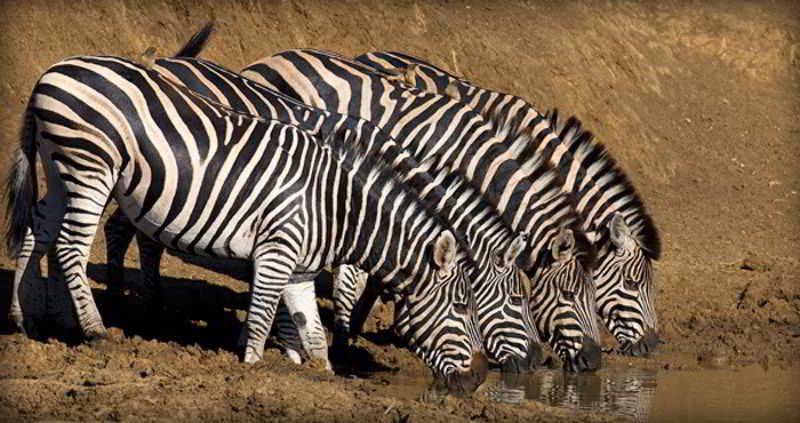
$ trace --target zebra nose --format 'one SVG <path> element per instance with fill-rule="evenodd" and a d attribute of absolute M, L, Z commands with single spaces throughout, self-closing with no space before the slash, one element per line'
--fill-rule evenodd
<path fill-rule="evenodd" d="M 542 362 L 543 356 L 541 345 L 533 342 L 529 342 L 528 350 L 525 357 L 512 356 L 504 361 L 502 365 L 502 369 L 503 373 L 520 373 L 532 371 Z"/>
<path fill-rule="evenodd" d="M 445 381 L 447 390 L 452 393 L 472 393 L 485 381 L 488 375 L 489 364 L 487 356 L 481 350 L 472 354 L 469 370 L 461 372 L 456 372 L 448 376 Z"/>
<path fill-rule="evenodd" d="M 601 356 L 601 349 L 595 340 L 585 335 L 582 339 L 582 348 L 573 360 L 571 367 L 576 371 L 594 371 L 599 369 L 602 363 Z"/>
<path fill-rule="evenodd" d="M 661 341 L 656 331 L 651 328 L 647 328 L 641 338 L 635 343 L 624 349 L 625 355 L 629 355 L 639 357 L 647 357 L 658 349 L 658 346 L 664 341 Z"/>

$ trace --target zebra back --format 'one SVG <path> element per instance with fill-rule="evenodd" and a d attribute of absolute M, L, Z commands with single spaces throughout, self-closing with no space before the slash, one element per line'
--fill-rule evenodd
<path fill-rule="evenodd" d="M 557 176 L 544 159 L 540 159 L 537 166 L 520 167 L 518 159 L 530 148 L 529 131 L 522 131 L 526 126 L 516 121 L 493 125 L 469 107 L 448 97 L 407 87 L 403 83 L 368 70 L 361 64 L 334 54 L 307 49 L 286 51 L 260 60 L 244 69 L 242 75 L 318 107 L 322 107 L 342 113 L 358 113 L 360 117 L 370 119 L 421 161 L 438 154 L 441 162 L 461 170 L 466 178 L 492 203 L 515 231 L 530 233 L 534 252 L 522 264 L 536 285 L 546 284 L 550 293 L 559 292 L 557 286 L 569 280 L 568 291 L 574 294 L 573 284 L 586 287 L 579 292 L 585 294 L 587 310 L 574 312 L 576 326 L 582 327 L 591 339 L 597 337 L 590 318 L 585 318 L 594 311 L 594 288 L 587 276 L 594 257 L 593 247 L 583 234 L 579 219 L 568 196 L 560 192 Z M 560 334 L 551 340 L 566 339 L 559 348 L 574 358 L 582 344 L 582 336 Z M 551 319 L 543 317 L 543 326 L 567 327 Z"/>
<path fill-rule="evenodd" d="M 659 343 L 654 332 L 657 328 L 657 318 L 653 302 L 652 288 L 653 284 L 651 260 L 658 260 L 661 252 L 661 244 L 657 229 L 630 181 L 601 144 L 593 141 L 591 133 L 581 129 L 580 121 L 572 117 L 565 122 L 559 121 L 557 110 L 541 116 L 534 107 L 519 97 L 478 87 L 435 66 L 420 59 L 400 53 L 376 52 L 360 56 L 357 60 L 385 72 L 397 72 L 404 69 L 408 81 L 418 88 L 440 92 L 455 92 L 461 100 L 469 104 L 485 116 L 501 121 L 520 119 L 531 124 L 535 142 L 531 147 L 546 154 L 564 177 L 564 190 L 573 194 L 577 201 L 576 206 L 583 219 L 584 228 L 590 235 L 600 254 L 593 276 L 598 292 L 599 313 L 611 331 L 623 345 L 622 352 L 635 354 L 647 353 Z"/>

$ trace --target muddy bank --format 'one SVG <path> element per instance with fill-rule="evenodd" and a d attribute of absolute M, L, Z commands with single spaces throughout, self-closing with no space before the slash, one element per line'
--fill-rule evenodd
<path fill-rule="evenodd" d="M 400 50 L 428 59 L 479 84 L 523 96 L 542 110 L 557 106 L 565 114 L 577 114 L 617 158 L 641 194 L 664 238 L 664 258 L 656 264 L 660 323 L 665 343 L 663 353 L 651 361 L 608 356 L 607 363 L 677 371 L 706 367 L 733 368 L 754 364 L 777 369 L 797 364 L 800 341 L 800 219 L 799 136 L 800 6 L 790 1 L 753 4 L 722 2 L 571 3 L 564 5 L 533 1 L 503 2 L 345 2 L 296 1 L 215 3 L 198 1 L 172 3 L 123 1 L 112 5 L 58 1 L 5 2 L 0 7 L 0 75 L 1 159 L 5 162 L 17 144 L 17 133 L 25 103 L 38 76 L 52 63 L 75 54 L 109 54 L 136 57 L 150 45 L 167 55 L 208 19 L 215 19 L 219 28 L 204 57 L 236 70 L 267 54 L 294 47 L 315 47 L 353 56 L 372 50 Z M 31 342 L 11 333 L 0 334 L 0 415 L 13 419 L 181 420 L 253 420 L 268 417 L 285 420 L 363 420 L 400 421 L 457 419 L 498 420 L 612 419 L 601 414 L 576 417 L 532 401 L 515 406 L 494 403 L 479 394 L 470 399 L 448 398 L 443 405 L 418 402 L 392 380 L 333 377 L 311 366 L 292 366 L 272 348 L 265 363 L 250 367 L 237 363 L 232 345 L 244 314 L 246 287 L 235 265 L 210 270 L 171 256 L 162 262 L 168 314 L 162 327 L 150 328 L 140 325 L 141 307 L 134 288 L 122 316 L 109 321 L 120 341 L 110 352 L 64 343 L 68 337 L 47 343 Z M 425 378 L 428 371 L 387 333 L 390 313 L 386 309 L 371 321 L 352 358 L 366 368 L 411 378 Z M 105 244 L 100 234 L 90 258 L 89 275 L 104 314 Z M 0 261 L 4 289 L 0 311 L 7 310 L 13 263 L 4 257 Z M 133 249 L 128 256 L 128 282 L 138 282 L 138 258 Z M 67 308 L 62 304 L 50 304 L 53 313 Z"/>

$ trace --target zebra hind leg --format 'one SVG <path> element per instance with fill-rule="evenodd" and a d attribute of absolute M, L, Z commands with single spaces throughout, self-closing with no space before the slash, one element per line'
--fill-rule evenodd
<path fill-rule="evenodd" d="M 136 229 L 122 211 L 122 209 L 118 207 L 114 213 L 110 216 L 104 226 L 104 231 L 106 242 L 107 264 L 107 278 L 106 282 L 109 291 L 109 295 L 114 299 L 121 299 L 125 290 L 124 281 L 124 261 L 126 252 L 133 238 L 136 233 Z"/>
<path fill-rule="evenodd" d="M 65 195 L 62 184 L 58 183 L 57 175 L 53 166 L 43 162 L 48 182 L 48 190 L 44 198 L 33 204 L 30 210 L 32 217 L 30 226 L 27 230 L 17 258 L 16 267 L 13 283 L 11 305 L 9 312 L 9 320 L 21 331 L 31 338 L 38 338 L 40 334 L 35 321 L 45 318 L 47 312 L 46 307 L 47 285 L 41 274 L 41 258 L 47 254 L 59 232 L 66 208 Z M 52 269 L 47 270 L 52 273 Z"/>
<path fill-rule="evenodd" d="M 140 256 L 141 268 L 143 275 L 143 294 L 145 305 L 147 320 L 143 323 L 147 324 L 148 330 L 152 331 L 159 327 L 163 306 L 163 288 L 160 276 L 160 263 L 165 247 L 158 242 L 151 239 L 142 233 L 137 231 L 136 237 Z"/>
<path fill-rule="evenodd" d="M 41 261 L 43 257 L 50 249 L 55 237 L 57 236 L 63 211 L 57 209 L 58 202 L 50 201 L 55 207 L 49 206 L 43 199 L 35 207 L 32 226 L 35 230 L 28 230 L 25 236 L 22 248 L 17 258 L 16 268 L 13 283 L 11 304 L 9 312 L 9 319 L 16 328 L 31 338 L 38 338 L 40 334 L 36 321 L 45 319 L 48 312 L 46 308 L 47 282 L 42 276 L 41 267 Z M 47 270 L 52 273 L 54 269 Z"/>
<path fill-rule="evenodd" d="M 71 297 L 84 337 L 94 344 L 107 339 L 108 335 L 93 297 L 86 271 L 91 248 L 99 222 L 114 184 L 109 173 L 95 167 L 91 172 L 92 182 L 89 186 L 74 182 L 64 183 L 66 202 L 66 207 L 60 231 L 55 243 L 55 254 Z M 65 162 L 56 162 L 63 176 L 60 181 L 78 181 L 88 172 L 83 169 L 74 169 Z"/>
<path fill-rule="evenodd" d="M 135 228 L 119 206 L 106 222 L 103 228 L 106 242 L 107 267 L 106 280 L 107 291 L 103 315 L 111 322 L 121 322 L 125 315 L 125 291 L 126 287 L 124 269 L 124 263 L 126 252 L 136 232 Z"/>
<path fill-rule="evenodd" d="M 334 329 L 334 349 L 341 353 L 348 346 L 350 338 L 353 334 L 351 326 L 351 317 L 354 308 L 364 292 L 367 282 L 368 274 L 354 266 L 348 265 L 337 266 L 333 274 Z"/>

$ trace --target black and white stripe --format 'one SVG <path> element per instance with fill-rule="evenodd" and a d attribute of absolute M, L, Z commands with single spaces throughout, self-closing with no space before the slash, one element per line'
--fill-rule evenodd
<path fill-rule="evenodd" d="M 364 65 L 334 54 L 310 50 L 290 50 L 260 60 L 242 70 L 244 76 L 290 95 L 311 105 L 342 113 L 349 113 L 370 120 L 387 132 L 419 160 L 425 160 L 434 155 L 440 155 L 442 162 L 460 170 L 500 212 L 513 231 L 530 233 L 530 252 L 521 263 L 535 286 L 552 285 L 545 280 L 560 281 L 565 275 L 575 284 L 587 287 L 570 293 L 584 295 L 585 300 L 571 303 L 575 307 L 589 305 L 588 313 L 577 310 L 570 314 L 541 316 L 537 324 L 544 326 L 553 334 L 551 342 L 565 361 L 574 363 L 585 343 L 595 350 L 597 334 L 594 318 L 594 300 L 588 273 L 591 267 L 593 252 L 583 233 L 569 196 L 561 193 L 557 175 L 543 159 L 531 166 L 520 166 L 518 160 L 531 144 L 530 131 L 516 123 L 491 125 L 482 116 L 463 104 L 444 96 L 407 88 L 404 84 L 373 71 Z M 554 241 L 563 233 L 569 233 L 576 241 L 571 249 L 561 249 L 562 256 L 572 254 L 572 260 L 553 260 Z M 570 330 L 575 326 L 580 328 L 580 335 Z M 556 318 L 570 320 L 558 322 Z"/>
<path fill-rule="evenodd" d="M 22 281 L 32 277 L 42 255 L 54 244 L 55 254 L 71 294 L 84 335 L 94 339 L 108 336 L 91 294 L 86 276 L 88 253 L 101 215 L 110 196 L 114 198 L 139 231 L 171 248 L 192 254 L 253 260 L 254 274 L 247 323 L 249 336 L 244 355 L 246 363 L 260 359 L 278 301 L 292 273 L 317 271 L 328 264 L 353 263 L 368 271 L 402 299 L 399 310 L 408 316 L 409 324 L 405 339 L 437 374 L 462 387 L 474 388 L 486 375 L 481 340 L 474 317 L 474 297 L 467 274 L 474 274 L 474 261 L 442 220 L 427 210 L 416 197 L 395 180 L 389 169 L 367 154 L 344 144 L 340 136 L 318 139 L 292 125 L 240 113 L 178 85 L 168 76 L 115 56 L 86 56 L 67 59 L 54 65 L 37 81 L 27 111 L 20 151 L 10 183 L 8 247 L 18 257 L 11 318 L 21 327 L 32 328 L 32 322 L 24 320 L 20 302 Z M 35 204 L 35 155 L 38 147 L 50 187 L 44 199 Z"/>
<path fill-rule="evenodd" d="M 327 112 L 302 104 L 243 78 L 209 62 L 197 59 L 165 59 L 154 61 L 152 69 L 171 81 L 175 81 L 216 101 L 238 110 L 245 110 L 265 116 L 273 116 L 284 121 L 294 122 L 311 133 L 325 136 L 334 132 L 349 131 L 368 149 L 384 148 L 395 141 L 369 122 L 333 112 Z M 492 358 L 500 363 L 515 357 L 522 359 L 531 348 L 530 343 L 539 341 L 527 316 L 529 312 L 521 307 L 514 295 L 478 296 L 481 327 L 485 329 L 484 335 Z M 517 276 L 510 265 L 502 274 L 496 274 L 489 278 L 478 277 L 474 279 L 478 285 L 474 288 L 482 293 L 510 293 L 519 292 Z M 486 248 L 481 244 L 486 236 L 480 231 L 474 231 L 472 226 L 464 226 L 471 231 L 471 240 L 475 240 L 475 248 Z M 118 218 L 111 221 L 113 228 L 106 227 L 107 236 L 117 237 L 124 219 Z M 109 262 L 120 262 L 125 250 L 119 247 L 112 255 L 121 258 L 113 260 L 109 249 Z M 493 240 L 495 248 L 506 250 L 505 241 Z M 490 213 L 491 205 L 481 205 L 484 215 Z M 113 241 L 110 245 L 127 247 L 127 243 Z"/>
<path fill-rule="evenodd" d="M 637 355 L 645 355 L 659 344 L 657 316 L 654 306 L 654 282 L 652 261 L 659 259 L 661 247 L 657 229 L 645 209 L 634 187 L 602 145 L 593 141 L 591 133 L 582 129 L 579 121 L 573 117 L 564 122 L 559 121 L 557 113 L 541 116 L 533 106 L 520 97 L 482 88 L 425 61 L 402 53 L 386 52 L 373 52 L 359 56 L 356 60 L 384 72 L 393 73 L 402 72 L 410 85 L 421 89 L 440 93 L 457 92 L 460 99 L 485 116 L 505 121 L 520 119 L 534 129 L 533 137 L 538 140 L 537 150 L 546 154 L 565 178 L 564 190 L 573 194 L 577 200 L 577 207 L 584 220 L 584 228 L 592 237 L 599 254 L 593 277 L 597 290 L 598 312 L 606 326 L 622 345 L 621 352 Z M 403 72 L 412 65 L 414 72 Z"/>

